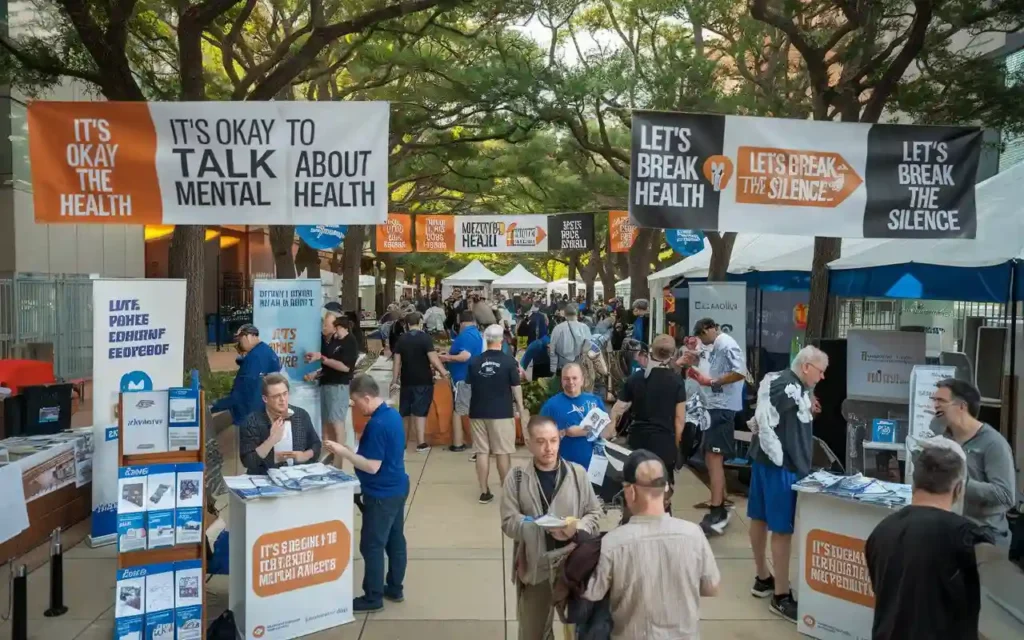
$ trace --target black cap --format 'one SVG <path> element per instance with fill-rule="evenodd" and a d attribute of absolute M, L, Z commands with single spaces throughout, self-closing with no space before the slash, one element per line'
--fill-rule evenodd
<path fill-rule="evenodd" d="M 248 335 L 259 336 L 259 331 L 257 327 L 251 323 L 247 323 L 240 326 L 236 333 L 237 336 Z"/>
<path fill-rule="evenodd" d="M 719 325 L 711 318 L 704 318 L 697 321 L 694 326 L 693 335 L 698 336 L 709 329 L 715 328 Z"/>
<path fill-rule="evenodd" d="M 665 487 L 668 483 L 667 471 L 663 462 L 660 457 L 648 450 L 644 449 L 636 449 L 628 457 L 623 467 L 623 482 L 639 486 L 656 487 Z M 637 482 L 636 474 L 639 466 L 643 463 L 648 461 L 657 461 L 662 470 L 662 476 L 650 483 L 642 484 Z"/>

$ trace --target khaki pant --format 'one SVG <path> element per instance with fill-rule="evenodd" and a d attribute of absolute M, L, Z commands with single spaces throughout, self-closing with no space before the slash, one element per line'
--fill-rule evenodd
<path fill-rule="evenodd" d="M 550 583 L 546 581 L 535 585 L 520 585 L 518 591 L 518 602 L 519 640 L 554 640 L 553 626 L 554 612 L 552 601 L 552 591 Z"/>

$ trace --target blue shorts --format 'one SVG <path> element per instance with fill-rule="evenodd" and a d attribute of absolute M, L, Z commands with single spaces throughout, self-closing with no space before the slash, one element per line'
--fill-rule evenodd
<path fill-rule="evenodd" d="M 794 528 L 797 495 L 791 486 L 799 480 L 796 474 L 782 467 L 753 462 L 751 472 L 751 480 L 748 497 L 747 514 L 748 519 L 765 521 L 770 532 L 786 535 L 793 534 Z"/>
<path fill-rule="evenodd" d="M 408 386 L 400 386 L 399 409 L 401 417 L 427 417 L 433 400 L 434 385 Z"/>

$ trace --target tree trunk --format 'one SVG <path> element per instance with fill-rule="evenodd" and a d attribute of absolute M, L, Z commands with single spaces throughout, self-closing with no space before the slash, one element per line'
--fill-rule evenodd
<path fill-rule="evenodd" d="M 728 268 L 736 238 L 736 233 L 727 233 L 707 232 L 712 252 L 707 281 L 726 281 L 728 278 Z"/>
<path fill-rule="evenodd" d="M 647 278 L 650 272 L 651 248 L 655 237 L 662 230 L 647 228 L 641 228 L 631 250 L 628 255 L 628 259 L 631 294 L 631 300 L 649 299 L 650 292 Z"/>
<path fill-rule="evenodd" d="M 342 247 L 342 308 L 347 311 L 361 310 L 359 279 L 360 275 L 364 236 L 367 227 L 360 225 L 349 225 Z"/>
<path fill-rule="evenodd" d="M 574 251 L 569 254 L 568 267 L 568 293 L 571 299 L 575 299 L 576 295 L 576 282 L 579 269 L 579 253 Z"/>
<path fill-rule="evenodd" d="M 604 291 L 604 299 L 608 300 L 616 295 L 615 286 L 616 282 L 615 275 L 612 269 L 610 260 L 603 260 L 598 249 L 592 249 L 590 258 L 591 262 L 594 266 L 596 272 L 602 283 Z"/>
<path fill-rule="evenodd" d="M 270 242 L 275 265 L 275 274 L 278 279 L 296 279 L 296 263 L 293 255 L 294 227 L 286 225 L 269 225 L 269 232 Z"/>
<path fill-rule="evenodd" d="M 387 282 L 384 291 L 384 304 L 385 308 L 395 301 L 397 269 L 397 264 L 392 254 L 386 253 L 382 255 L 381 259 L 385 267 L 385 278 Z"/>
<path fill-rule="evenodd" d="M 205 230 L 204 226 L 186 225 L 175 226 L 168 253 L 169 272 L 170 278 L 182 278 L 186 280 L 185 323 L 184 365 L 186 371 L 198 370 L 201 376 L 209 375 L 210 369 L 206 348 L 205 306 L 204 302 L 205 284 Z"/>
<path fill-rule="evenodd" d="M 806 340 L 819 339 L 825 336 L 825 330 L 828 313 L 829 292 L 828 287 L 828 263 L 841 257 L 841 239 L 833 238 L 815 237 L 810 286 L 808 318 L 806 333 Z"/>
<path fill-rule="evenodd" d="M 312 279 L 320 279 L 320 257 L 319 252 L 300 240 L 295 255 L 295 264 L 297 277 L 304 277 Z"/>

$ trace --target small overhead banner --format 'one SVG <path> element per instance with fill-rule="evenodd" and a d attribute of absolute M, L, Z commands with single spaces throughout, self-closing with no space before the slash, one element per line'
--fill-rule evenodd
<path fill-rule="evenodd" d="M 665 236 L 667 244 L 678 254 L 683 257 L 688 257 L 696 254 L 704 249 L 704 234 L 701 230 L 678 229 L 665 229 Z"/>
<path fill-rule="evenodd" d="M 296 226 L 296 233 L 305 243 L 313 249 L 327 251 L 332 250 L 341 245 L 347 232 L 347 225 L 336 226 L 322 225 Z"/>
<path fill-rule="evenodd" d="M 639 231 L 637 227 L 630 219 L 628 211 L 609 211 L 609 251 L 616 253 L 628 252 L 631 248 L 636 238 Z"/>
<path fill-rule="evenodd" d="M 449 253 L 454 251 L 455 241 L 455 217 L 451 215 L 416 215 L 415 220 L 415 243 L 417 252 L 434 253 Z"/>
<path fill-rule="evenodd" d="M 412 251 L 412 217 L 408 214 L 389 213 L 386 224 L 376 226 L 376 241 L 375 250 L 379 253 L 407 253 Z"/>
<path fill-rule="evenodd" d="M 570 214 L 548 215 L 548 251 L 567 250 L 590 251 L 594 246 L 594 213 L 570 213 Z"/>
<path fill-rule="evenodd" d="M 388 147 L 389 105 L 385 102 L 60 102 L 32 101 L 28 107 L 29 144 L 36 223 L 248 225 L 380 224 L 386 222 L 388 197 Z"/>
<path fill-rule="evenodd" d="M 629 213 L 635 224 L 644 227 L 839 237 L 910 238 L 975 238 L 977 225 L 974 188 L 983 135 L 979 128 L 847 123 L 695 114 L 633 111 Z"/>

